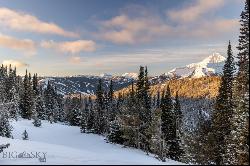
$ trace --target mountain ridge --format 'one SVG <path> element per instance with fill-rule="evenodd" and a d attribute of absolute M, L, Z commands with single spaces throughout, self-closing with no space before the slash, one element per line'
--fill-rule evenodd
<path fill-rule="evenodd" d="M 114 86 L 114 91 L 118 91 L 129 86 L 131 82 L 136 80 L 139 74 L 135 73 L 125 73 L 121 75 L 117 75 L 113 76 L 112 74 L 107 73 L 103 73 L 98 76 L 92 75 L 82 75 L 62 77 L 46 77 L 42 78 L 39 82 L 44 89 L 48 82 L 49 81 L 57 87 L 58 93 L 63 95 L 76 94 L 80 93 L 84 95 L 94 95 L 99 79 L 103 79 L 103 88 L 107 92 L 110 81 L 113 80 Z M 209 76 L 207 77 L 214 76 L 218 76 L 222 71 L 224 64 L 226 58 L 218 53 L 213 53 L 201 61 L 196 63 L 189 64 L 184 67 L 178 67 L 173 69 L 166 73 L 157 76 L 149 77 L 149 80 L 152 86 L 159 84 L 163 84 L 168 81 L 175 79 L 192 78 L 199 78 Z"/>

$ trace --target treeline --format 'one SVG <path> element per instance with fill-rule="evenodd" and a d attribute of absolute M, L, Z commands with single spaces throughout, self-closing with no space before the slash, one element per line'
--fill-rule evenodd
<path fill-rule="evenodd" d="M 48 85 L 44 89 L 38 85 L 38 79 L 37 74 L 32 75 L 26 71 L 24 78 L 16 75 L 16 69 L 12 69 L 11 64 L 8 69 L 2 65 L 0 69 L 0 108 L 1 110 L 0 115 L 3 120 L 1 120 L 1 123 L 9 124 L 6 122 L 8 118 L 12 118 L 17 120 L 18 116 L 20 116 L 25 119 L 29 119 L 29 120 L 33 119 L 36 126 L 41 126 L 41 120 L 49 120 L 52 124 L 52 122 L 63 121 L 63 96 L 57 94 L 56 89 L 48 81 Z M 0 135 L 5 136 L 4 132 Z M 7 137 L 10 137 L 9 133 Z M 3 132 L 2 129 L 0 132 Z"/>
<path fill-rule="evenodd" d="M 150 86 L 150 93 L 152 96 L 156 96 L 158 92 L 162 93 L 168 84 L 170 87 L 170 89 L 172 93 L 172 97 L 176 96 L 177 91 L 181 98 L 194 98 L 192 99 L 202 98 L 215 99 L 217 95 L 218 96 L 221 79 L 221 77 L 219 76 L 204 76 L 206 77 L 196 78 L 191 78 L 173 79 L 166 81 L 163 83 L 158 84 Z M 130 86 L 115 92 L 115 96 L 119 96 L 119 93 L 124 94 L 130 93 L 129 92 L 132 86 Z"/>

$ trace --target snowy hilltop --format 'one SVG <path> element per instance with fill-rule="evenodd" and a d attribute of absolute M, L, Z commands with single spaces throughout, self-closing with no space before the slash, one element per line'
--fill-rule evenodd
<path fill-rule="evenodd" d="M 57 123 L 51 124 L 46 121 L 42 122 L 42 127 L 34 127 L 31 120 L 20 120 L 18 121 L 13 121 L 12 124 L 14 129 L 13 132 L 14 139 L 6 138 L 0 136 L 0 143 L 6 144 L 10 142 L 10 147 L 4 151 L 4 156 L 0 158 L 0 165 L 22 164 L 36 164 L 71 164 L 75 165 L 84 164 L 103 164 L 107 165 L 112 164 L 126 164 L 130 165 L 134 164 L 171 165 L 180 165 L 182 163 L 168 159 L 166 162 L 162 162 L 156 159 L 151 155 L 147 156 L 141 150 L 130 148 L 124 148 L 120 145 L 106 143 L 104 137 L 93 134 L 81 134 L 78 127 L 64 125 Z M 27 129 L 29 140 L 22 140 L 22 132 Z M 27 155 L 31 154 L 30 157 L 17 158 L 17 154 L 24 153 Z M 15 152 L 15 155 L 9 157 L 7 152 Z M 39 157 L 46 160 L 44 161 L 40 161 Z"/>
<path fill-rule="evenodd" d="M 200 62 L 187 65 L 185 67 L 181 67 L 175 68 L 167 73 L 164 74 L 170 77 L 184 78 L 187 77 L 193 78 L 197 78 L 205 76 L 217 75 L 222 73 L 222 69 L 224 65 L 224 63 L 226 59 L 225 57 L 218 53 L 213 53 L 206 58 Z"/>

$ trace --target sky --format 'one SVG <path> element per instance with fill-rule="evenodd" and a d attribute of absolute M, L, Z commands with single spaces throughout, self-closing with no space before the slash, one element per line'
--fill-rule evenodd
<path fill-rule="evenodd" d="M 18 74 L 23 75 L 26 69 L 32 73 L 37 73 L 42 76 L 98 75 L 105 73 L 109 73 L 115 75 L 119 75 L 128 72 L 137 72 L 140 65 L 148 65 L 149 75 L 158 75 L 167 72 L 173 68 L 183 66 L 194 62 L 198 62 L 214 52 L 218 52 L 226 57 L 227 45 L 229 40 L 231 40 L 234 54 L 238 54 L 236 49 L 239 32 L 239 22 L 240 14 L 244 6 L 244 0 L 125 0 L 23 0 L 0 0 L 0 64 L 17 66 Z"/>

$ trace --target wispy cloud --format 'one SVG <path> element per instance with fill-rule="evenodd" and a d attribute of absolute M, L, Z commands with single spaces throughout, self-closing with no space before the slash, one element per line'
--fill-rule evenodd
<path fill-rule="evenodd" d="M 105 40 L 110 41 L 117 44 L 131 44 L 147 42 L 158 36 L 169 33 L 171 29 L 168 25 L 164 24 L 161 20 L 157 18 L 153 18 L 153 19 L 145 17 L 131 18 L 128 16 L 124 14 L 123 14 L 106 21 L 101 22 L 103 29 L 99 32 L 99 37 Z"/>
<path fill-rule="evenodd" d="M 35 44 L 32 40 L 28 39 L 19 39 L 9 36 L 5 35 L 0 33 L 0 46 L 3 47 L 12 49 L 16 50 L 21 51 L 29 55 L 34 55 L 36 52 L 36 48 Z"/>
<path fill-rule="evenodd" d="M 219 8 L 224 4 L 224 0 L 195 0 L 197 1 L 193 4 L 190 4 L 190 5 L 179 10 L 177 9 L 168 11 L 167 14 L 171 19 L 177 22 L 191 22 L 195 21 L 203 16 L 203 14 L 210 12 L 215 9 Z"/>
<path fill-rule="evenodd" d="M 73 32 L 67 31 L 62 28 L 54 23 L 47 22 L 39 20 L 38 18 L 32 15 L 17 11 L 9 9 L 10 8 L 0 8 L 0 25 L 3 26 L 10 28 L 14 30 L 23 31 L 27 31 L 45 34 L 54 34 L 69 37 L 78 37 L 79 35 Z"/>
<path fill-rule="evenodd" d="M 52 41 L 45 41 L 41 42 L 41 47 L 49 49 L 55 49 L 57 51 L 64 53 L 69 53 L 74 54 L 82 52 L 91 52 L 96 50 L 96 43 L 94 41 L 90 40 L 79 40 L 75 41 L 59 42 L 55 42 L 51 40 Z"/>
<path fill-rule="evenodd" d="M 13 65 L 11 66 L 19 68 L 30 66 L 28 64 L 17 60 L 5 60 L 1 63 L 5 66 Z"/>
<path fill-rule="evenodd" d="M 141 8 L 144 12 L 138 11 L 136 15 L 135 9 L 132 16 L 128 11 L 122 13 L 107 20 L 100 21 L 100 27 L 99 31 L 96 36 L 100 39 L 111 42 L 117 44 L 128 44 L 133 45 L 138 43 L 142 43 L 151 42 L 155 40 L 167 38 L 172 39 L 180 39 L 193 37 L 202 39 L 207 38 L 217 38 L 221 37 L 225 35 L 231 34 L 237 31 L 239 27 L 239 23 L 237 19 L 231 19 L 218 17 L 215 15 L 211 15 L 211 17 L 207 17 L 207 14 L 213 11 L 213 10 L 221 8 L 225 2 L 225 0 L 213 0 L 209 1 L 201 0 L 196 0 L 195 3 L 187 4 L 183 8 L 179 9 L 173 9 L 168 12 L 165 17 L 158 15 L 160 14 L 151 13 L 149 9 L 148 10 Z M 174 23 L 170 21 L 165 20 L 170 20 L 174 21 Z"/>

